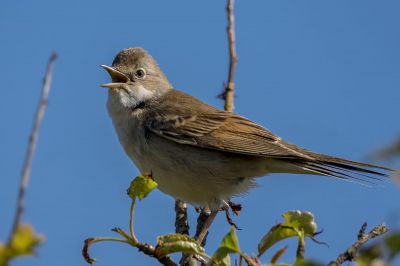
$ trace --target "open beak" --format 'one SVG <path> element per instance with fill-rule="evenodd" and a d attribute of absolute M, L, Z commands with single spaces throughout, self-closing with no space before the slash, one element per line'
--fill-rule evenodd
<path fill-rule="evenodd" d="M 100 65 L 109 73 L 110 77 L 111 75 L 112 83 L 101 84 L 100 86 L 105 88 L 114 89 L 120 88 L 122 85 L 127 83 L 128 81 L 129 83 L 129 79 L 126 75 L 119 71 L 109 66 L 105 65 Z"/>

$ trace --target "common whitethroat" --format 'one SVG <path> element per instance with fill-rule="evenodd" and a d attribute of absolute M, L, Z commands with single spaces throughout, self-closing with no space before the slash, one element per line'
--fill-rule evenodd
<path fill-rule="evenodd" d="M 255 185 L 256 178 L 275 173 L 308 174 L 328 176 L 360 182 L 370 183 L 387 175 L 390 169 L 370 164 L 353 161 L 309 151 L 287 142 L 260 125 L 234 113 L 221 110 L 205 103 L 181 91 L 174 89 L 154 59 L 143 48 L 127 48 L 118 53 L 111 66 L 101 65 L 111 76 L 112 82 L 101 86 L 109 89 L 107 107 L 120 142 L 128 156 L 142 173 L 151 173 L 161 191 L 173 197 L 200 207 L 208 207 L 212 210 L 217 210 L 234 196 L 242 195 Z"/>

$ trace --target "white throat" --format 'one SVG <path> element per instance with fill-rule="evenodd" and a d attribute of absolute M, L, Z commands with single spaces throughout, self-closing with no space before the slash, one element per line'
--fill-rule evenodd
<path fill-rule="evenodd" d="M 137 85 L 134 90 L 130 92 L 130 98 L 131 96 L 132 100 L 130 100 L 135 102 L 135 104 L 146 101 L 154 97 L 154 92 L 151 91 L 147 89 L 143 86 L 141 85 Z"/>
<path fill-rule="evenodd" d="M 142 85 L 135 85 L 135 88 L 130 88 L 129 93 L 125 90 L 121 89 L 116 91 L 109 91 L 108 101 L 107 103 L 109 110 L 115 113 L 123 112 L 130 109 L 134 108 L 141 103 L 153 98 L 155 96 L 154 92 L 147 89 Z"/>

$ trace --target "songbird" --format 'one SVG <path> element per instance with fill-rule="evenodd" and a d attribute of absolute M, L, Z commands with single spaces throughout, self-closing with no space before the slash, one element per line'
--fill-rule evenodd
<path fill-rule="evenodd" d="M 127 48 L 117 54 L 111 66 L 101 65 L 111 76 L 112 82 L 101 86 L 109 89 L 107 107 L 120 142 L 128 156 L 142 173 L 151 173 L 161 191 L 173 197 L 200 207 L 207 207 L 213 210 L 217 210 L 234 196 L 242 195 L 254 186 L 256 178 L 275 173 L 306 174 L 327 176 L 367 183 L 388 175 L 389 168 L 340 158 L 313 152 L 287 142 L 260 125 L 234 113 L 225 111 L 209 105 L 184 92 L 174 89 L 154 59 L 143 48 Z"/>

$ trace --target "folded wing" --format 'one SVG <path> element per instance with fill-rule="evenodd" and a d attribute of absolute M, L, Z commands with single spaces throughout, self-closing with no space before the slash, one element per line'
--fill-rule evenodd
<path fill-rule="evenodd" d="M 151 132 L 175 142 L 186 145 L 191 145 L 203 148 L 247 155 L 273 158 L 293 164 L 308 172 L 369 183 L 373 180 L 387 175 L 378 170 L 391 171 L 390 169 L 378 166 L 315 153 L 285 142 L 271 132 L 257 124 L 245 118 L 232 113 L 220 110 L 204 103 L 185 93 L 175 90 L 171 90 L 160 103 L 157 108 L 151 110 L 146 114 L 145 125 Z"/>

